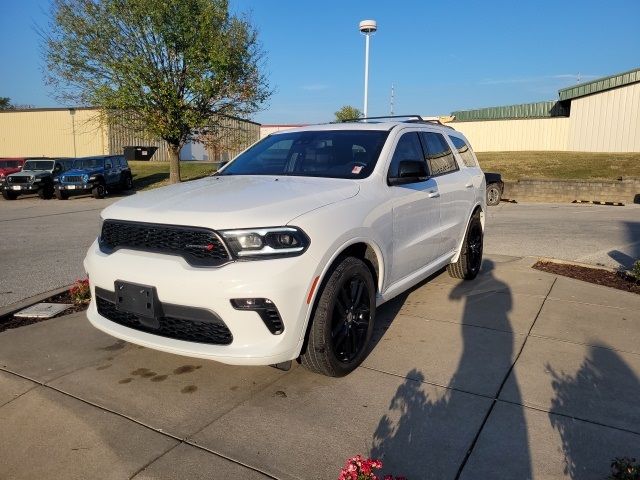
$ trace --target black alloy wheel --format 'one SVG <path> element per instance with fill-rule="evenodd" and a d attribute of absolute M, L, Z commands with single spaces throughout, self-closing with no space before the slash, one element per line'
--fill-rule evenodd
<path fill-rule="evenodd" d="M 483 230 L 479 211 L 476 211 L 471 218 L 462 244 L 461 251 L 456 262 L 447 265 L 447 271 L 451 277 L 468 280 L 475 279 L 480 270 L 482 261 L 483 249 Z"/>
<path fill-rule="evenodd" d="M 359 366 L 367 355 L 369 343 L 373 333 L 376 304 L 376 288 L 372 271 L 362 259 L 354 257 L 344 257 L 337 260 L 329 272 L 318 293 L 305 346 L 300 356 L 301 364 L 310 370 L 328 376 L 337 377 L 346 375 Z"/>
<path fill-rule="evenodd" d="M 353 361 L 362 351 L 367 342 L 367 333 L 371 318 L 370 300 L 365 279 L 356 274 L 351 277 L 345 278 L 336 295 L 333 302 L 331 329 L 332 348 L 335 355 L 339 361 L 347 364 Z"/>

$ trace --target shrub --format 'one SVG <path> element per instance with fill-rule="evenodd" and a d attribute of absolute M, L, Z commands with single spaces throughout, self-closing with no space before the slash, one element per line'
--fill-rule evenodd
<path fill-rule="evenodd" d="M 637 260 L 633 265 L 631 272 L 632 276 L 634 277 L 636 281 L 640 282 L 640 260 Z"/>
<path fill-rule="evenodd" d="M 618 457 L 612 461 L 611 466 L 612 473 L 608 478 L 611 480 L 640 480 L 640 464 L 636 463 L 636 458 Z"/>
<path fill-rule="evenodd" d="M 90 292 L 89 279 L 87 278 L 85 279 L 79 279 L 73 284 L 69 290 L 70 296 L 75 305 L 83 305 L 89 302 L 91 296 Z"/>

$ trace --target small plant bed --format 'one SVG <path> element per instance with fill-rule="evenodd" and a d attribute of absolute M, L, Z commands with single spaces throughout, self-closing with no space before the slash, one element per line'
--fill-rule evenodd
<path fill-rule="evenodd" d="M 11 329 L 17 328 L 28 325 L 74 313 L 83 311 L 87 309 L 89 303 L 90 297 L 89 289 L 87 280 L 78 280 L 69 290 L 42 300 L 42 302 L 50 303 L 71 304 L 71 306 L 58 314 L 50 318 L 21 318 L 14 315 L 10 315 L 0 318 L 0 332 Z"/>
<path fill-rule="evenodd" d="M 580 280 L 591 283 L 609 287 L 637 294 L 640 294 L 640 281 L 625 272 L 620 271 L 616 272 L 607 270 L 576 265 L 546 261 L 539 261 L 534 264 L 532 268 L 549 273 L 560 275 Z"/>

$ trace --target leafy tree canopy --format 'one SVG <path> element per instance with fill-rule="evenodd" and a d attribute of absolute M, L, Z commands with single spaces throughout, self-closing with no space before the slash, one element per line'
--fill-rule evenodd
<path fill-rule="evenodd" d="M 343 121 L 351 119 L 357 119 L 363 117 L 363 113 L 357 108 L 350 105 L 345 105 L 338 110 L 334 114 L 336 118 L 336 121 Z"/>
<path fill-rule="evenodd" d="M 0 97 L 0 110 L 10 110 L 14 108 L 11 102 L 9 97 Z"/>
<path fill-rule="evenodd" d="M 41 32 L 48 81 L 52 84 L 58 99 L 79 104 L 101 106 L 105 120 L 164 139 L 169 145 L 171 160 L 171 182 L 180 181 L 178 155 L 180 148 L 203 128 L 211 127 L 217 114 L 245 117 L 259 110 L 272 93 L 261 70 L 263 57 L 256 31 L 247 18 L 230 15 L 227 0 L 53 0 L 51 26 Z"/>

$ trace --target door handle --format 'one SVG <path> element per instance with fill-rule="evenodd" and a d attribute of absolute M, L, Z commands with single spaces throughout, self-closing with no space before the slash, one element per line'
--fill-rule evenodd
<path fill-rule="evenodd" d="M 429 191 L 428 193 L 428 197 L 431 198 L 438 198 L 440 195 L 438 191 Z"/>
<path fill-rule="evenodd" d="M 470 183 L 465 184 L 465 188 L 473 188 L 473 186 L 474 186 L 472 182 Z"/>

